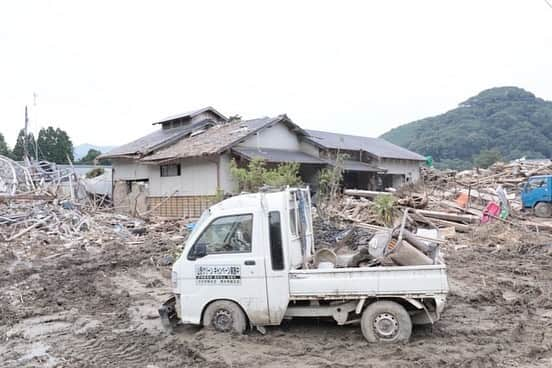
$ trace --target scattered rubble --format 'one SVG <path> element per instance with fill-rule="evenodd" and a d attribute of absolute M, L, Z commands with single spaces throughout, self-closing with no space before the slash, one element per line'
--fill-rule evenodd
<path fill-rule="evenodd" d="M 321 216 L 314 217 L 316 244 L 335 253 L 336 262 L 346 254 L 353 254 L 350 265 L 370 268 L 379 255 L 369 253 L 375 238 L 391 233 L 397 239 L 404 218 L 404 240 L 420 252 L 408 233 L 434 239 L 436 227 L 442 239 L 439 248 L 446 259 L 451 289 L 446 311 L 430 333 L 422 328 L 415 328 L 411 344 L 400 346 L 368 346 L 355 326 L 340 326 L 320 320 L 287 322 L 283 327 L 267 328 L 267 335 L 227 336 L 185 326 L 172 335 L 161 329 L 155 310 L 170 290 L 170 269 L 187 235 L 186 221 L 135 217 L 114 213 L 107 201 L 81 194 L 81 180 L 68 173 L 41 174 L 11 163 L 0 166 L 0 252 L 0 361 L 7 367 L 32 366 L 187 366 L 220 367 L 261 365 L 294 366 L 308 361 L 316 366 L 444 366 L 550 366 L 552 359 L 551 310 L 552 236 L 547 222 L 535 219 L 516 208 L 516 192 L 508 174 L 476 183 L 472 174 L 461 177 L 432 170 L 435 180 L 426 182 L 426 187 L 406 187 L 391 194 L 396 200 L 393 206 L 395 223 L 387 228 L 373 209 L 374 197 L 346 194 Z M 488 216 L 489 222 L 480 223 L 488 202 L 500 204 L 499 183 L 504 188 L 510 209 L 506 217 Z M 538 168 L 523 163 L 516 180 Z M 326 253 L 317 263 L 332 262 L 332 253 Z M 433 261 L 432 248 L 423 248 L 422 254 Z M 362 365 L 357 357 L 371 355 L 370 363 Z M 459 196 L 469 192 L 469 200 L 465 206 Z M 399 255 L 393 262 L 404 262 Z"/>
<path fill-rule="evenodd" d="M 83 249 L 90 246 L 100 247 L 104 244 L 115 242 L 121 244 L 134 245 L 143 243 L 145 234 L 154 234 L 161 239 L 176 238 L 182 242 L 187 231 L 182 221 L 150 218 L 137 218 L 113 212 L 108 194 L 98 197 L 85 189 L 89 184 L 86 179 L 78 177 L 73 170 L 63 171 L 54 170 L 54 165 L 43 163 L 22 165 L 4 156 L 0 156 L 0 242 L 16 243 L 18 249 L 35 248 L 47 244 L 53 244 L 68 248 L 77 245 Z M 98 179 L 99 175 L 91 179 Z"/>
<path fill-rule="evenodd" d="M 520 160 L 509 164 L 498 163 L 487 169 L 478 169 L 463 171 L 458 173 L 450 170 L 442 171 L 432 168 L 422 168 L 424 184 L 406 185 L 394 192 L 379 192 L 351 189 L 345 190 L 342 198 L 333 202 L 325 210 L 329 219 L 354 224 L 363 224 L 384 225 L 374 209 L 374 201 L 377 196 L 393 196 L 394 202 L 395 221 L 394 226 L 398 225 L 400 210 L 409 209 L 409 222 L 416 227 L 425 228 L 439 228 L 445 234 L 452 232 L 471 233 L 480 227 L 495 222 L 502 222 L 510 232 L 533 233 L 552 232 L 552 221 L 536 218 L 528 211 L 522 211 L 521 201 L 519 196 L 521 187 L 528 177 L 538 174 L 552 174 L 552 161 L 548 160 L 532 161 Z"/>

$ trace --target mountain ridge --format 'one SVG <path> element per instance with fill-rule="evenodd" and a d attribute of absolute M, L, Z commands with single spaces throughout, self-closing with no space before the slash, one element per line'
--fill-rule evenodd
<path fill-rule="evenodd" d="M 432 156 L 437 166 L 461 169 L 471 167 L 479 154 L 483 151 L 498 151 L 504 160 L 511 160 L 523 157 L 536 159 L 552 157 L 552 102 L 537 97 L 532 93 L 518 87 L 508 86 L 487 89 L 460 103 L 457 107 L 442 114 L 407 123 L 384 133 L 381 137 L 393 143 L 427 156 Z"/>

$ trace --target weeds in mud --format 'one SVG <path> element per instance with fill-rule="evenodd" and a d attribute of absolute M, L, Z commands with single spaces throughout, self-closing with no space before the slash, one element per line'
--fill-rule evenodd
<path fill-rule="evenodd" d="M 375 199 L 372 207 L 376 215 L 377 219 L 383 223 L 387 226 L 393 226 L 393 214 L 395 202 L 395 198 L 390 195 L 378 195 Z"/>

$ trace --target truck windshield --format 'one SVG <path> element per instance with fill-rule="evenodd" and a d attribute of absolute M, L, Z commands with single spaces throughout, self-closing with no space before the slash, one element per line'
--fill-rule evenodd
<path fill-rule="evenodd" d="M 546 179 L 542 178 L 534 178 L 529 180 L 527 187 L 528 190 L 532 190 L 540 188 L 544 188 L 546 185 Z"/>
<path fill-rule="evenodd" d="M 204 244 L 208 254 L 219 253 L 228 253 L 251 252 L 253 224 L 253 216 L 250 214 L 245 214 L 241 215 L 232 215 L 220 217 L 211 222 L 196 241 L 194 247 L 198 244 Z"/>

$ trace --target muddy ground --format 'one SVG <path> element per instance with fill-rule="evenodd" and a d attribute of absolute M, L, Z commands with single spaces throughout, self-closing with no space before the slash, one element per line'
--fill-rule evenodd
<path fill-rule="evenodd" d="M 268 328 L 264 336 L 255 331 L 241 336 L 221 335 L 190 326 L 181 326 L 174 334 L 162 331 L 156 309 L 168 294 L 170 266 L 163 266 L 166 256 L 178 246 L 178 242 L 164 241 L 153 235 L 136 244 L 113 243 L 82 247 L 76 245 L 66 248 L 58 244 L 38 244 L 22 249 L 11 243 L 0 243 L 0 367 L 237 367 L 449 367 L 552 367 L 552 247 L 539 236 L 520 241 L 505 233 L 497 240 L 480 231 L 474 236 L 460 238 L 445 248 L 451 290 L 447 307 L 441 320 L 432 328 L 415 328 L 411 342 L 406 345 L 384 346 L 369 345 L 362 337 L 359 326 L 338 326 L 327 320 L 294 320 L 277 327 Z"/>

